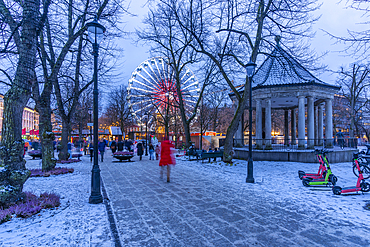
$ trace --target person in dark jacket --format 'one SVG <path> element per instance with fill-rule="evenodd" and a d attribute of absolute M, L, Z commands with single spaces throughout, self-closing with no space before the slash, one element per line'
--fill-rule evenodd
<path fill-rule="evenodd" d="M 117 145 L 116 141 L 113 140 L 111 143 L 110 147 L 112 151 L 113 155 L 115 153 L 117 149 Z"/>
<path fill-rule="evenodd" d="M 140 156 L 140 160 L 142 160 L 143 151 L 144 149 L 143 150 L 143 146 L 142 142 L 139 142 L 137 145 L 137 155 Z"/>
<path fill-rule="evenodd" d="M 149 160 L 153 159 L 154 161 L 154 147 L 152 143 L 150 143 L 149 146 Z"/>
<path fill-rule="evenodd" d="M 93 142 L 90 142 L 89 145 L 90 160 L 92 163 L 93 157 L 94 147 L 93 146 Z"/>
<path fill-rule="evenodd" d="M 120 139 L 120 142 L 119 140 L 117 145 L 118 147 L 118 151 L 123 151 L 124 144 Z"/>
<path fill-rule="evenodd" d="M 101 162 L 103 162 L 105 149 L 106 145 L 106 142 L 101 140 L 98 144 L 98 149 L 101 155 Z"/>

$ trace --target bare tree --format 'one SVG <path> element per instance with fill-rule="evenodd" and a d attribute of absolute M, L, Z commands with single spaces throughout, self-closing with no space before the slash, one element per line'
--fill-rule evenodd
<path fill-rule="evenodd" d="M 23 157 L 24 143 L 22 139 L 22 116 L 23 110 L 30 98 L 32 86 L 37 83 L 35 70 L 37 59 L 37 39 L 43 27 L 48 11 L 50 1 L 44 1 L 42 5 L 39 1 L 32 1 L 26 0 L 21 2 L 17 1 L 6 1 L 0 0 L 0 23 L 2 36 L 2 41 L 0 49 L 0 54 L 1 58 L 15 58 L 16 62 L 14 74 L 9 74 L 2 68 L 0 71 L 6 75 L 8 81 L 9 89 L 4 97 L 4 111 L 3 115 L 4 119 L 2 129 L 2 141 L 0 149 L 1 166 L 0 187 L 0 205 L 4 205 L 15 201 L 22 197 L 22 193 L 23 185 L 31 173 L 26 169 Z M 44 10 L 40 13 L 40 7 Z"/>
<path fill-rule="evenodd" d="M 302 52 L 302 47 L 306 48 L 303 42 L 310 34 L 310 25 L 317 19 L 312 17 L 311 12 L 318 8 L 315 0 L 274 0 L 246 1 L 230 0 L 224 1 L 202 0 L 195 0 L 183 1 L 171 0 L 165 3 L 170 6 L 182 28 L 191 34 L 194 41 L 190 45 L 195 51 L 211 59 L 222 75 L 224 80 L 235 95 L 238 102 L 236 111 L 227 132 L 224 149 L 224 162 L 232 162 L 233 153 L 232 146 L 233 136 L 237 129 L 248 98 L 249 80 L 242 71 L 248 61 L 256 63 L 259 54 L 266 54 L 273 49 L 273 40 L 275 35 L 281 35 L 285 45 L 291 48 L 288 50 Z M 244 89 L 241 93 L 233 83 L 235 81 L 244 81 Z M 306 63 L 310 62 L 310 57 L 305 55 Z"/>
<path fill-rule="evenodd" d="M 370 80 L 370 76 L 369 74 L 370 70 L 367 66 L 355 64 L 352 64 L 348 70 L 342 67 L 339 73 L 338 83 L 342 86 L 342 94 L 346 99 L 345 103 L 347 104 L 346 108 L 345 108 L 348 113 L 350 120 L 350 128 L 349 134 L 351 139 L 353 140 L 355 132 L 356 129 L 358 130 L 361 124 L 361 119 L 362 113 L 366 108 L 370 100 L 366 96 L 369 92 Z"/>
<path fill-rule="evenodd" d="M 116 20 L 121 7 L 107 0 L 97 5 L 91 1 L 80 2 L 64 1 L 58 2 L 53 17 L 48 19 L 45 37 L 45 48 L 42 52 L 45 62 L 43 63 L 46 76 L 53 86 L 57 106 L 57 113 L 62 121 L 62 133 L 61 150 L 58 157 L 63 160 L 68 159 L 68 155 L 67 145 L 70 134 L 74 116 L 79 105 L 80 97 L 81 93 L 85 90 L 92 84 L 90 68 L 92 59 L 89 51 L 91 47 L 84 33 L 86 29 L 85 24 L 93 19 L 94 15 L 105 22 L 110 24 L 108 29 L 116 29 Z M 109 39 L 101 48 L 102 54 L 99 65 L 100 73 L 99 72 L 100 79 L 104 78 L 104 74 L 109 73 L 111 67 L 110 60 L 103 57 L 109 56 L 113 57 L 110 49 L 114 49 Z M 60 15 L 58 7 L 62 9 L 66 9 L 65 15 Z M 110 35 L 111 39 L 117 35 Z M 58 36 L 58 39 L 53 38 Z"/>
<path fill-rule="evenodd" d="M 110 93 L 109 91 L 108 105 L 105 111 L 105 115 L 107 120 L 110 124 L 120 126 L 121 130 L 127 132 L 127 127 L 131 126 L 133 121 L 132 116 L 129 109 L 127 99 L 127 87 L 125 86 L 120 86 L 120 87 L 113 89 Z"/>
<path fill-rule="evenodd" d="M 347 7 L 357 10 L 361 16 L 365 21 L 361 23 L 357 23 L 357 25 L 363 25 L 365 26 L 364 30 L 360 31 L 347 30 L 348 35 L 344 37 L 341 37 L 331 33 L 328 31 L 324 31 L 328 34 L 333 38 L 339 43 L 343 43 L 347 45 L 343 52 L 351 56 L 356 56 L 356 59 L 362 60 L 366 60 L 369 54 L 370 50 L 370 29 L 366 28 L 369 23 L 370 11 L 369 4 L 369 0 L 347 0 L 346 3 Z"/>
<path fill-rule="evenodd" d="M 191 142 L 190 135 L 190 125 L 196 115 L 204 89 L 210 82 L 210 74 L 214 70 L 206 67 L 208 66 L 203 60 L 203 73 L 197 75 L 198 78 L 205 76 L 205 79 L 200 79 L 202 86 L 198 97 L 190 99 L 196 102 L 192 110 L 189 114 L 189 109 L 187 105 L 187 99 L 191 96 L 183 92 L 184 82 L 183 75 L 187 73 L 187 65 L 192 64 L 193 66 L 200 63 L 199 57 L 195 51 L 189 46 L 193 42 L 193 38 L 191 34 L 182 28 L 182 26 L 178 24 L 175 13 L 168 4 L 170 1 L 164 0 L 159 2 L 156 8 L 152 8 L 144 22 L 147 26 L 142 30 L 137 32 L 139 39 L 151 44 L 151 52 L 154 54 L 163 56 L 168 58 L 173 74 L 173 79 L 175 82 L 177 101 L 175 107 L 179 109 L 179 112 L 183 126 L 186 140 L 186 146 L 189 147 Z M 204 73 L 205 71 L 209 73 Z"/>

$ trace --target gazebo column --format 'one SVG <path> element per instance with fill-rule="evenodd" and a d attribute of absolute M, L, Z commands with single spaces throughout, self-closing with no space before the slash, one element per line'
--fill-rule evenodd
<path fill-rule="evenodd" d="M 317 146 L 318 144 L 318 106 L 315 106 L 314 109 L 314 127 L 315 125 L 314 130 L 315 128 L 314 134 L 315 132 L 314 139 L 315 137 L 314 145 Z"/>
<path fill-rule="evenodd" d="M 307 144 L 307 149 L 314 149 L 314 99 L 312 96 L 308 96 L 307 99 L 307 135 L 308 139 Z"/>
<path fill-rule="evenodd" d="M 265 117 L 265 149 L 272 149 L 271 140 L 271 99 L 266 99 Z"/>
<path fill-rule="evenodd" d="M 324 128 L 323 123 L 323 106 L 321 103 L 318 107 L 318 145 L 321 146 L 323 145 L 323 126 Z"/>
<path fill-rule="evenodd" d="M 326 118 L 325 129 L 325 147 L 328 148 L 332 148 L 333 146 L 333 129 L 332 110 L 332 99 L 326 99 L 325 102 L 325 114 Z"/>
<path fill-rule="evenodd" d="M 291 109 L 291 139 L 292 141 L 291 140 L 292 145 L 295 145 L 296 143 L 296 118 L 295 109 L 293 109 L 295 108 Z"/>
<path fill-rule="evenodd" d="M 257 149 L 261 149 L 263 148 L 262 131 L 262 104 L 261 99 L 256 99 L 256 147 Z"/>
<path fill-rule="evenodd" d="M 303 96 L 298 96 L 298 149 L 305 149 L 305 97 Z"/>
<path fill-rule="evenodd" d="M 284 109 L 284 145 L 289 146 L 289 113 L 288 109 Z"/>

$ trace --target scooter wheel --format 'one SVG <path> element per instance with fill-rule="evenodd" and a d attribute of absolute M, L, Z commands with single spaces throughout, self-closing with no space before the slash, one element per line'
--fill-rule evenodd
<path fill-rule="evenodd" d="M 362 193 L 363 192 L 369 192 L 370 190 L 370 184 L 366 182 L 362 182 L 360 185 Z"/>
<path fill-rule="evenodd" d="M 335 175 L 331 174 L 329 177 L 329 180 L 334 186 L 338 180 L 338 179 Z"/>
<path fill-rule="evenodd" d="M 305 172 L 300 170 L 299 172 L 298 170 L 298 175 L 301 180 L 303 179 L 303 176 L 305 176 Z"/>
<path fill-rule="evenodd" d="M 342 188 L 338 186 L 334 186 L 332 189 L 333 193 L 336 195 L 340 195 L 342 191 Z"/>
<path fill-rule="evenodd" d="M 309 186 L 310 180 L 308 179 L 304 179 L 303 178 L 302 183 L 305 187 L 309 187 L 310 185 Z"/>

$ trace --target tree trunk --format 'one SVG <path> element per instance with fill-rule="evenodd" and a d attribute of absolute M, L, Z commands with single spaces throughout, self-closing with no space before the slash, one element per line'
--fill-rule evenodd
<path fill-rule="evenodd" d="M 233 153 L 234 155 L 233 146 L 233 137 L 236 132 L 244 110 L 245 108 L 248 91 L 245 91 L 242 99 L 241 102 L 238 102 L 238 106 L 233 118 L 227 130 L 225 141 L 223 159 L 224 162 L 228 163 L 232 163 Z M 249 87 L 249 83 L 244 85 Z M 253 133 L 249 133 L 250 135 Z"/>
<path fill-rule="evenodd" d="M 4 96 L 4 105 L 2 133 L 2 143 L 0 147 L 0 157 L 1 161 L 0 168 L 0 207 L 16 201 L 22 198 L 22 193 L 23 185 L 31 173 L 25 167 L 26 162 L 23 158 L 24 148 L 24 143 L 22 139 L 22 118 L 23 110 L 27 103 L 31 95 L 31 84 L 36 82 L 35 68 L 36 64 L 37 44 L 37 36 L 39 1 L 32 1 L 26 0 L 22 2 L 23 12 L 23 17 L 21 29 L 21 35 L 20 39 L 16 39 L 17 50 L 19 54 L 15 77 L 11 87 Z M 19 30 L 10 25 L 16 37 Z"/>
<path fill-rule="evenodd" d="M 54 153 L 53 142 L 55 138 L 54 134 L 52 131 L 51 116 L 50 111 L 51 113 L 50 104 L 48 104 L 41 108 L 42 109 L 38 108 L 39 110 L 40 115 L 39 116 L 40 138 L 42 149 L 42 170 L 45 171 L 49 171 L 55 168 L 56 164 L 56 160 L 54 157 Z"/>
<path fill-rule="evenodd" d="M 62 120 L 62 128 L 61 149 L 58 156 L 60 160 L 68 160 L 69 156 L 68 150 L 69 134 L 69 123 L 64 120 Z"/>

